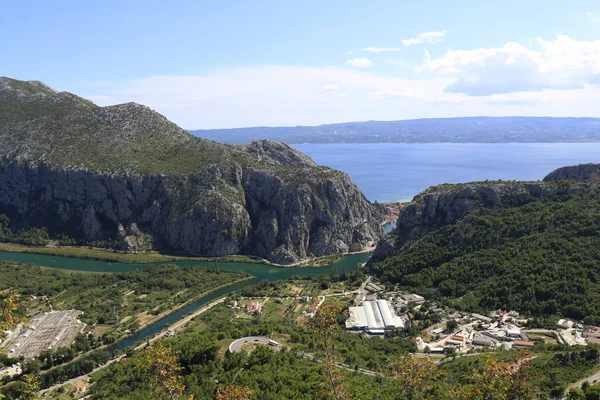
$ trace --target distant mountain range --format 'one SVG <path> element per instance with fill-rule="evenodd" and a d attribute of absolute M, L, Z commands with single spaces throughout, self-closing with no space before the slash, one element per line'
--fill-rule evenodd
<path fill-rule="evenodd" d="M 462 118 L 445 118 L 392 121 L 373 121 L 330 124 L 314 126 L 280 127 L 258 127 L 227 129 L 199 130 L 190 131 L 196 136 L 223 143 L 242 144 L 250 143 L 255 140 L 270 139 L 292 144 L 305 143 L 431 143 L 448 142 L 465 143 L 550 142 L 600 142 L 600 118 L 509 117 L 464 117 Z"/>

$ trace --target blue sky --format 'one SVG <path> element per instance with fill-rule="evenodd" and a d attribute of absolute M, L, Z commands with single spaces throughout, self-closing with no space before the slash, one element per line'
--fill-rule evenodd
<path fill-rule="evenodd" d="M 71 91 L 105 106 L 132 100 L 150 106 L 187 129 L 272 125 L 298 125 L 376 119 L 380 120 L 477 115 L 521 115 L 600 116 L 600 3 L 594 0 L 545 0 L 487 2 L 470 0 L 324 1 L 172 1 L 112 1 L 94 2 L 57 0 L 4 2 L 0 16 L 0 35 L 3 39 L 0 56 L 0 75 L 23 79 L 39 79 L 59 90 Z"/>

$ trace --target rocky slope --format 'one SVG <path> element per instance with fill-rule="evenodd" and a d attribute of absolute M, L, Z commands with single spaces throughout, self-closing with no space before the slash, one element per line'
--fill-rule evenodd
<path fill-rule="evenodd" d="M 487 210 L 503 207 L 519 207 L 535 200 L 542 200 L 558 193 L 569 192 L 576 192 L 599 180 L 600 172 L 600 164 L 588 164 L 561 168 L 548 174 L 543 181 L 527 182 L 497 182 L 491 181 L 449 185 L 442 185 L 430 188 L 416 196 L 411 203 L 401 210 L 394 235 L 385 237 L 380 240 L 373 257 L 375 261 L 380 261 L 411 244 L 429 233 L 448 225 L 459 223 L 468 214 L 480 215 Z"/>
<path fill-rule="evenodd" d="M 149 108 L 133 103 L 107 107 L 99 107 L 70 93 L 58 92 L 39 82 L 29 82 L 0 78 L 0 208 L 0 212 L 8 215 L 15 229 L 45 225 L 53 235 L 63 233 L 86 241 L 119 240 L 124 248 L 131 250 L 145 249 L 151 246 L 211 256 L 237 254 L 258 255 L 276 263 L 289 264 L 305 258 L 364 249 L 379 238 L 382 210 L 368 202 L 346 174 L 323 167 L 317 167 L 309 157 L 284 144 L 264 140 L 243 146 L 223 145 L 194 137 Z"/>
<path fill-rule="evenodd" d="M 596 182 L 600 181 L 600 164 L 582 164 L 582 165 L 563 167 L 552 172 L 544 178 L 544 182 L 548 182 L 560 180 L 570 180 L 582 182 L 583 181 L 592 181 Z"/>

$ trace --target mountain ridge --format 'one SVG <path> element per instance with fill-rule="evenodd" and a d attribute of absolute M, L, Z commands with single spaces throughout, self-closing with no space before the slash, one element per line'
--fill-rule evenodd
<path fill-rule="evenodd" d="M 441 185 L 430 188 L 416 196 L 413 201 L 401 210 L 395 231 L 381 240 L 369 265 L 381 279 L 402 285 L 433 298 L 443 299 L 460 308 L 467 305 L 462 302 L 468 298 L 470 308 L 480 307 L 482 312 L 497 309 L 512 309 L 538 316 L 566 316 L 599 324 L 600 291 L 597 284 L 597 276 L 600 242 L 600 220 L 598 212 L 600 205 L 598 172 L 600 164 L 584 164 L 560 168 L 550 173 L 541 181 L 522 182 L 514 181 L 491 181 Z"/>
<path fill-rule="evenodd" d="M 195 137 L 146 106 L 132 103 L 101 107 L 70 93 L 54 91 L 42 83 L 0 78 L 0 184 L 4 189 L 0 194 L 0 214 L 7 214 L 15 230 L 43 226 L 50 230 L 51 235 L 66 234 L 87 243 L 101 241 L 120 241 L 125 250 L 136 250 L 136 234 L 140 243 L 150 241 L 160 248 L 210 256 L 237 254 L 257 255 L 278 264 L 290 264 L 306 258 L 363 250 L 371 246 L 380 234 L 381 209 L 369 202 L 345 173 L 318 166 L 307 156 L 287 145 L 270 141 L 261 141 L 246 145 L 226 145 Z"/>
<path fill-rule="evenodd" d="M 329 143 L 498 143 L 521 142 L 525 143 L 542 142 L 600 142 L 600 118 L 580 117 L 479 117 L 432 118 L 389 121 L 373 121 L 338 123 L 315 126 L 277 127 L 257 127 L 203 130 L 190 130 L 191 133 L 199 137 L 226 143 L 244 143 L 258 139 L 272 139 L 291 144 L 314 143 L 324 144 Z"/>

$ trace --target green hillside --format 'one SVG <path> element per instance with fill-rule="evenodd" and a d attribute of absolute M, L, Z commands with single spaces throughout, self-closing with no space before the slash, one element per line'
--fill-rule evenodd
<path fill-rule="evenodd" d="M 392 256 L 372 266 L 376 273 L 385 280 L 413 288 L 430 296 L 450 300 L 458 306 L 487 310 L 498 309 L 515 309 L 538 316 L 559 315 L 600 323 L 600 212 L 600 198 L 594 185 L 577 191 L 557 191 L 554 195 L 531 199 L 528 203 L 515 207 L 505 205 L 495 209 L 487 209 L 479 215 L 468 213 L 457 221 L 427 234 L 413 243 L 398 251 Z"/>

